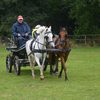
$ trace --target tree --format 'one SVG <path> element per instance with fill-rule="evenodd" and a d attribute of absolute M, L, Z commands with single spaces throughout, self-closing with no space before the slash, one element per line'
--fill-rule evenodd
<path fill-rule="evenodd" d="M 71 0 L 37 0 L 39 1 L 33 0 L 2 0 L 1 7 L 3 7 L 2 10 L 0 24 L 1 28 L 0 26 L 0 31 L 2 34 L 0 35 L 8 36 L 6 35 L 11 35 L 11 29 L 12 25 L 16 22 L 17 18 L 18 15 L 22 15 L 24 17 L 24 21 L 26 21 L 29 25 L 31 28 L 31 29 L 35 27 L 37 24 L 49 26 L 51 25 L 52 26 L 52 30 L 57 34 L 59 33 L 59 26 L 71 26 L 72 23 L 70 22 L 73 21 L 69 19 L 69 13 L 68 15 L 69 8 L 69 4 L 70 6 L 69 1 Z"/>
<path fill-rule="evenodd" d="M 75 19 L 76 19 L 75 23 L 75 27 L 74 34 L 100 34 L 100 1 L 98 0 L 82 0 L 84 1 L 78 0 L 71 0 L 73 1 L 73 5 L 71 2 L 71 8 L 69 14 L 70 14 L 70 18 Z"/>

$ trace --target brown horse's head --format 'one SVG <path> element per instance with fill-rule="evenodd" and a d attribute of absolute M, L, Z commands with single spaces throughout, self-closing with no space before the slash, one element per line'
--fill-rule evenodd
<path fill-rule="evenodd" d="M 60 44 L 62 46 L 64 46 L 66 42 L 68 37 L 67 28 L 63 27 L 60 27 L 60 34 L 59 32 Z"/>

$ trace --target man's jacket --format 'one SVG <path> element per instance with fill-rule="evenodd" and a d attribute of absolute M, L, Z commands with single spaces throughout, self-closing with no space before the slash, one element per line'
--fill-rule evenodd
<path fill-rule="evenodd" d="M 18 34 L 19 34 L 24 37 L 26 32 L 27 33 L 28 33 L 29 36 L 31 32 L 30 28 L 27 23 L 23 21 L 23 23 L 21 24 L 17 21 L 12 27 L 12 35 L 14 36 L 18 36 Z"/>

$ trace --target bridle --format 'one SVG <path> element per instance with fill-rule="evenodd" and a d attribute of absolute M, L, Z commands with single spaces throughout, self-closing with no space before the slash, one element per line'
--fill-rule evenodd
<path fill-rule="evenodd" d="M 59 36 L 60 41 L 59 45 L 63 47 L 64 46 L 65 46 L 67 39 L 68 35 L 66 30 L 64 29 L 63 28 L 60 32 L 65 31 L 66 32 L 65 39 L 66 40 L 61 40 L 61 37 L 60 39 L 61 36 L 59 32 Z"/>
<path fill-rule="evenodd" d="M 66 30 L 64 29 L 66 28 L 62 28 L 62 29 L 59 34 L 60 43 L 59 44 L 62 48 L 63 46 L 63 50 L 65 45 L 66 47 L 66 41 L 68 41 L 68 34 Z M 63 30 L 64 31 L 66 32 L 65 36 L 65 40 L 61 40 L 60 36 L 61 38 L 60 34 Z M 65 54 L 66 56 L 64 58 L 66 61 L 67 53 L 66 51 Z M 69 43 L 68 42 L 68 44 L 69 44 Z"/>
<path fill-rule="evenodd" d="M 46 32 L 44 37 L 46 40 L 46 44 L 43 44 L 38 41 L 38 39 L 34 42 L 37 42 L 38 44 L 38 48 L 39 46 L 39 44 L 40 44 L 46 47 L 48 45 L 52 42 L 54 41 L 48 41 L 49 36 L 48 35 L 48 34 L 53 32 L 50 31 L 48 32 Z"/>
<path fill-rule="evenodd" d="M 44 33 L 47 35 L 44 37 L 46 40 L 46 46 L 47 46 L 52 42 L 54 41 L 48 41 L 48 34 L 53 32 L 51 31 Z"/>

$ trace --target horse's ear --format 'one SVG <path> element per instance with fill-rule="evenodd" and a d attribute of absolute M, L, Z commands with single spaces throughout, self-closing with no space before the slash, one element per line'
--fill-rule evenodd
<path fill-rule="evenodd" d="M 69 27 L 65 26 L 65 29 L 68 30 L 68 28 Z"/>
<path fill-rule="evenodd" d="M 51 30 L 51 26 L 49 26 L 50 31 Z"/>
<path fill-rule="evenodd" d="M 60 31 L 62 29 L 61 25 L 60 27 Z"/>

